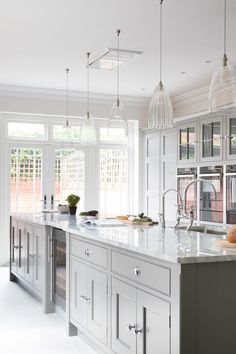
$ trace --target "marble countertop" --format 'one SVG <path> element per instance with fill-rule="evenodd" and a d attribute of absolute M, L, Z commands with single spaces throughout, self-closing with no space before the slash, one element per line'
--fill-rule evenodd
<path fill-rule="evenodd" d="M 164 231 L 161 226 L 157 225 L 146 227 L 123 224 L 118 226 L 107 226 L 93 227 L 90 229 L 82 224 L 79 217 L 60 214 L 13 214 L 16 218 L 46 226 L 55 227 L 90 240 L 113 246 L 143 255 L 153 257 L 160 260 L 175 263 L 190 263 L 232 261 L 236 261 L 236 248 L 222 248 L 216 245 L 217 240 L 223 239 L 223 236 L 213 235 L 193 231 L 187 232 L 183 230 L 176 230 L 173 228 L 166 228 Z"/>

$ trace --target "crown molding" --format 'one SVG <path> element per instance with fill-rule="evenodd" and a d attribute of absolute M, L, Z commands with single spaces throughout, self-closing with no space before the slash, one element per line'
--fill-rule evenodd
<path fill-rule="evenodd" d="M 0 98 L 5 96 L 10 97 L 32 98 L 39 99 L 65 101 L 66 99 L 66 91 L 64 90 L 55 89 L 39 88 L 22 86 L 4 85 L 0 85 Z M 135 96 L 121 96 L 121 100 L 128 106 L 135 106 L 146 107 L 149 102 L 149 97 Z M 92 103 L 105 104 L 111 104 L 115 101 L 116 97 L 115 95 L 107 94 L 90 93 Z M 86 93 L 78 91 L 69 91 L 69 97 L 70 101 L 77 102 L 86 102 Z"/>

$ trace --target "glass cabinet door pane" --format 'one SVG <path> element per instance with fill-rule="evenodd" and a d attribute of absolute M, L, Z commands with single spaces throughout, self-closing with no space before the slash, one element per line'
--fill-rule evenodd
<path fill-rule="evenodd" d="M 187 128 L 183 129 L 181 129 L 180 132 L 180 143 L 181 145 L 186 144 L 188 143 L 187 134 Z"/>
<path fill-rule="evenodd" d="M 230 155 L 232 155 L 236 154 L 236 118 L 231 118 L 230 121 L 230 129 L 229 136 L 230 134 L 229 142 L 230 146 L 229 147 L 229 151 Z"/>
<path fill-rule="evenodd" d="M 212 155 L 212 141 L 210 140 L 206 141 L 203 141 L 202 145 L 203 153 L 203 157 L 211 157 Z"/>
<path fill-rule="evenodd" d="M 180 129 L 180 160 L 186 160 L 188 157 L 188 145 L 187 147 L 188 141 L 188 132 L 187 128 L 183 128 L 185 129 Z"/>
<path fill-rule="evenodd" d="M 212 138 L 212 127 L 211 123 L 207 124 L 203 124 L 203 138 L 204 142 L 206 140 L 211 140 Z"/>
<path fill-rule="evenodd" d="M 218 156 L 220 156 L 221 141 L 220 132 L 220 122 L 214 122 L 212 126 L 213 134 L 213 150 L 212 155 L 213 157 Z"/>
<path fill-rule="evenodd" d="M 186 160 L 187 158 L 187 145 L 180 145 L 180 160 Z"/>
<path fill-rule="evenodd" d="M 189 128 L 188 136 L 189 146 L 189 159 L 194 159 L 195 155 L 195 139 L 196 141 L 195 133 L 195 129 L 196 128 L 193 127 Z"/>

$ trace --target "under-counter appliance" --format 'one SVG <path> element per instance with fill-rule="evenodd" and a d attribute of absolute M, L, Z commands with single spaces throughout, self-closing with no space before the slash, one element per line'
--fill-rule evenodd
<path fill-rule="evenodd" d="M 53 228 L 52 234 L 53 246 L 52 260 L 53 264 L 52 271 L 52 284 L 53 302 L 59 307 L 63 310 L 65 310 L 66 296 L 66 236 L 65 232 L 57 228 Z"/>
<path fill-rule="evenodd" d="M 181 196 L 184 197 L 184 192 L 187 185 L 191 182 L 197 178 L 197 168 L 193 167 L 194 168 L 189 167 L 191 168 L 178 168 L 177 171 L 177 189 Z M 189 188 L 187 198 L 187 213 L 188 211 L 188 214 L 193 206 L 194 219 L 196 219 L 197 215 L 197 188 L 196 184 L 194 184 Z M 180 202 L 179 200 L 178 203 Z"/>
<path fill-rule="evenodd" d="M 226 220 L 227 224 L 235 224 L 236 222 L 236 165 L 227 165 L 226 168 Z"/>
<path fill-rule="evenodd" d="M 199 210 L 200 214 L 200 221 L 212 222 L 217 223 L 223 223 L 223 166 L 206 166 L 204 167 L 200 167 L 199 178 L 210 182 L 215 186 L 216 196 L 213 188 L 210 184 L 204 183 L 200 183 L 200 206 Z"/>

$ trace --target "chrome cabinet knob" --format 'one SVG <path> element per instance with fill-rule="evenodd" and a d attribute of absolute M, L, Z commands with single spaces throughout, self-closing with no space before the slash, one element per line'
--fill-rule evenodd
<path fill-rule="evenodd" d="M 81 295 L 80 298 L 82 301 L 87 302 L 91 300 L 91 298 L 84 295 Z"/>
<path fill-rule="evenodd" d="M 135 325 L 130 325 L 130 323 L 127 327 L 127 330 L 130 331 L 134 330 L 136 327 Z"/>
<path fill-rule="evenodd" d="M 91 253 L 90 253 L 89 249 L 86 249 L 85 252 L 84 252 L 86 256 L 90 256 Z"/>
<path fill-rule="evenodd" d="M 18 249 L 19 247 L 20 246 L 13 245 L 14 250 L 15 249 Z"/>
<path fill-rule="evenodd" d="M 139 276 L 141 275 L 141 268 L 140 270 L 139 266 L 137 266 L 132 270 L 134 271 L 132 271 L 134 275 Z"/>
<path fill-rule="evenodd" d="M 142 333 L 142 329 L 138 328 L 137 330 L 136 327 L 133 331 L 135 335 L 140 335 Z"/>

